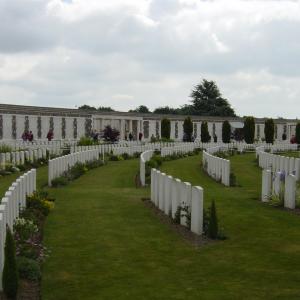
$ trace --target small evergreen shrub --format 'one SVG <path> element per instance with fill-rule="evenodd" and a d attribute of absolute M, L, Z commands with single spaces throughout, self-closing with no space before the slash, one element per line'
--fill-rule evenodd
<path fill-rule="evenodd" d="M 183 125 L 184 137 L 184 141 L 189 142 L 193 141 L 192 140 L 193 129 L 193 125 L 192 121 L 190 117 L 186 117 L 188 118 L 185 118 Z"/>
<path fill-rule="evenodd" d="M 273 119 L 267 119 L 265 122 L 264 132 L 265 134 L 265 139 L 266 143 L 272 143 L 272 145 L 274 141 L 275 125 Z"/>
<path fill-rule="evenodd" d="M 39 281 L 41 278 L 41 272 L 40 267 L 38 262 L 32 259 L 22 256 L 18 257 L 17 258 L 17 265 L 18 273 L 20 278 L 25 279 L 32 281 Z"/>
<path fill-rule="evenodd" d="M 167 140 L 170 139 L 171 123 L 169 119 L 165 118 L 163 120 L 162 118 L 161 125 L 161 137 Z"/>
<path fill-rule="evenodd" d="M 175 213 L 174 220 L 173 218 L 174 223 L 179 224 L 180 224 L 181 218 L 181 209 L 182 209 L 180 205 L 177 207 L 177 209 Z"/>
<path fill-rule="evenodd" d="M 299 144 L 300 144 L 300 122 L 298 122 L 296 126 L 296 143 Z"/>
<path fill-rule="evenodd" d="M 233 187 L 237 185 L 236 177 L 234 173 L 231 172 L 230 175 L 230 186 L 232 186 Z"/>
<path fill-rule="evenodd" d="M 208 228 L 208 236 L 212 239 L 217 239 L 218 237 L 218 222 L 216 209 L 215 202 L 213 199 L 210 209 L 210 212 Z"/>
<path fill-rule="evenodd" d="M 223 143 L 230 143 L 231 137 L 231 126 L 229 122 L 230 121 L 225 120 L 222 125 L 222 139 Z"/>
<path fill-rule="evenodd" d="M 13 236 L 9 227 L 7 227 L 6 232 L 6 237 L 4 253 L 4 265 L 2 277 L 3 290 L 5 294 L 8 298 L 15 299 L 17 294 L 18 286 L 18 274 L 16 260 L 16 251 L 15 242 Z"/>
<path fill-rule="evenodd" d="M 207 122 L 202 122 L 201 125 L 201 141 L 202 143 L 206 143 L 210 142 L 211 138 L 211 137 L 208 130 L 208 126 Z"/>
<path fill-rule="evenodd" d="M 253 117 L 246 117 L 244 121 L 244 127 L 243 129 L 245 142 L 248 144 L 253 144 L 254 140 L 255 132 L 255 121 Z"/>

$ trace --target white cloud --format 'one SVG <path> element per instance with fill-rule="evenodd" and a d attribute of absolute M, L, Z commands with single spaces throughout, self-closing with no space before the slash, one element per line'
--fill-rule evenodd
<path fill-rule="evenodd" d="M 300 93 L 299 81 L 300 75 L 300 63 L 298 58 L 300 49 L 300 5 L 299 1 L 217 0 L 112 0 L 108 1 L 90 0 L 27 0 L 21 3 L 17 0 L 1 0 L 0 5 L 0 94 L 0 100 L 4 103 L 68 106 L 73 107 L 84 103 L 97 106 L 112 106 L 116 109 L 126 110 L 142 104 L 153 108 L 164 105 L 179 106 L 189 101 L 190 89 L 203 78 L 216 80 L 224 95 L 241 115 L 274 116 L 281 115 L 294 118 Z"/>

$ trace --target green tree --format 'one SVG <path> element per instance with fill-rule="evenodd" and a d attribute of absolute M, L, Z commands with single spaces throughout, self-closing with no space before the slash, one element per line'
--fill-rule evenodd
<path fill-rule="evenodd" d="M 208 143 L 211 139 L 210 134 L 209 136 L 208 126 L 207 122 L 202 122 L 201 125 L 201 142 L 204 143 Z"/>
<path fill-rule="evenodd" d="M 178 109 L 171 108 L 168 106 L 164 106 L 166 107 L 159 107 L 154 110 L 153 113 L 158 114 L 163 114 L 161 115 L 170 114 L 178 114 Z"/>
<path fill-rule="evenodd" d="M 223 143 L 230 143 L 231 137 L 231 126 L 229 122 L 230 121 L 225 120 L 222 125 L 222 139 Z"/>
<path fill-rule="evenodd" d="M 150 113 L 150 111 L 147 106 L 141 105 L 140 106 L 133 110 L 129 110 L 129 112 L 145 113 Z"/>
<path fill-rule="evenodd" d="M 299 144 L 300 144 L 300 122 L 298 122 L 296 126 L 296 143 Z"/>
<path fill-rule="evenodd" d="M 249 144 L 253 144 L 254 140 L 255 132 L 255 121 L 253 117 L 246 117 L 244 121 L 244 138 L 246 143 Z"/>
<path fill-rule="evenodd" d="M 191 142 L 192 138 L 193 130 L 193 125 L 192 121 L 190 117 L 186 117 L 188 118 L 185 118 L 183 126 L 184 132 L 184 140 L 190 142 Z"/>
<path fill-rule="evenodd" d="M 213 239 L 217 239 L 218 237 L 218 222 L 216 209 L 215 202 L 213 199 L 210 209 L 209 221 L 208 228 L 208 236 Z"/>
<path fill-rule="evenodd" d="M 161 137 L 166 139 L 170 139 L 171 123 L 169 119 L 165 118 L 163 120 L 162 118 L 161 125 Z"/>
<path fill-rule="evenodd" d="M 223 98 L 221 93 L 220 93 L 219 89 L 214 81 L 209 81 L 204 78 L 201 83 L 195 86 L 191 93 L 190 97 L 192 98 L 193 109 L 194 113 L 198 115 L 209 116 L 235 116 L 235 112 L 230 105 L 227 99 Z"/>
<path fill-rule="evenodd" d="M 115 110 L 110 107 L 107 107 L 101 106 L 97 108 L 98 111 L 105 112 L 112 112 Z"/>
<path fill-rule="evenodd" d="M 18 286 L 18 274 L 16 260 L 16 255 L 15 242 L 13 236 L 8 226 L 6 232 L 6 237 L 4 253 L 4 264 L 2 278 L 3 290 L 5 294 L 8 298 L 15 299 L 17 294 Z"/>
<path fill-rule="evenodd" d="M 273 119 L 269 119 L 265 120 L 265 122 L 264 131 L 266 143 L 272 143 L 272 145 L 274 141 L 274 137 L 275 127 Z"/>
<path fill-rule="evenodd" d="M 96 110 L 96 108 L 95 107 L 84 104 L 85 105 L 83 105 L 77 108 L 80 110 Z"/>

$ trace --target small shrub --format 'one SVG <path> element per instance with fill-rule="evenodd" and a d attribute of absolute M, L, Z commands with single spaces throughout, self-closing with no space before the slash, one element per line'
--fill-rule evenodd
<path fill-rule="evenodd" d="M 34 260 L 26 257 L 20 256 L 21 257 L 17 257 L 17 265 L 18 273 L 20 278 L 25 279 L 32 281 L 39 281 L 41 278 L 41 272 L 40 267 L 37 261 Z"/>
<path fill-rule="evenodd" d="M 130 159 L 130 155 L 127 153 L 123 153 L 122 156 L 124 160 L 126 160 Z"/>
<path fill-rule="evenodd" d="M 36 225 L 40 228 L 44 221 L 45 217 L 41 211 L 37 209 L 32 208 L 30 209 L 26 209 L 21 212 L 19 216 L 19 217 L 24 219 L 27 220 L 31 220 Z"/>
<path fill-rule="evenodd" d="M 58 177 L 54 179 L 51 181 L 51 185 L 54 187 L 58 187 L 67 185 L 68 183 L 68 179 L 66 177 L 62 176 Z"/>
<path fill-rule="evenodd" d="M 81 137 L 78 143 L 78 146 L 86 146 L 98 144 L 98 143 L 93 140 L 92 138 L 88 137 Z"/>
<path fill-rule="evenodd" d="M 173 218 L 174 223 L 179 224 L 180 224 L 181 218 L 181 211 L 182 207 L 179 205 L 177 208 L 176 212 L 175 213 L 174 220 Z"/>
<path fill-rule="evenodd" d="M 84 164 L 79 162 L 78 162 L 72 167 L 71 167 L 68 173 L 69 180 L 74 180 L 78 178 L 83 175 L 86 171 L 87 170 Z"/>
<path fill-rule="evenodd" d="M 17 294 L 18 286 L 18 274 L 16 260 L 16 251 L 15 242 L 13 236 L 9 227 L 7 227 L 6 232 L 6 237 L 4 255 L 4 265 L 2 277 L 3 290 L 6 296 L 9 298 L 15 299 Z"/>
<path fill-rule="evenodd" d="M 47 201 L 47 199 L 44 199 L 40 197 L 38 193 L 33 193 L 33 194 L 27 197 L 27 201 L 26 201 L 28 210 L 29 209 L 36 209 L 40 211 L 44 216 L 47 216 L 49 213 L 52 207 L 49 203 L 51 201 Z"/>
<path fill-rule="evenodd" d="M 109 160 L 112 161 L 118 161 L 119 160 L 117 155 L 110 155 Z"/>
<path fill-rule="evenodd" d="M 230 175 L 230 186 L 232 186 L 233 187 L 237 185 L 236 177 L 234 173 L 231 172 Z"/>
<path fill-rule="evenodd" d="M 218 222 L 216 210 L 215 203 L 213 199 L 210 209 L 210 212 L 208 228 L 208 236 L 213 239 L 217 239 L 218 237 Z"/>
<path fill-rule="evenodd" d="M 87 163 L 86 166 L 88 169 L 92 169 L 97 168 L 104 165 L 103 161 L 99 160 L 94 160 L 92 161 Z"/>
<path fill-rule="evenodd" d="M 191 214 L 190 207 L 187 205 L 185 203 L 181 209 L 181 217 L 185 217 L 186 219 L 186 224 L 187 228 L 191 229 Z"/>
<path fill-rule="evenodd" d="M 161 166 L 163 161 L 163 160 L 161 156 L 159 155 L 154 155 L 151 160 L 157 161 L 156 162 L 158 166 Z"/>
<path fill-rule="evenodd" d="M 23 218 L 17 218 L 14 223 L 14 227 L 13 225 L 14 231 L 14 233 L 16 236 L 17 234 L 20 241 L 24 241 L 29 239 L 35 234 L 38 232 L 38 226 L 31 220 Z"/>

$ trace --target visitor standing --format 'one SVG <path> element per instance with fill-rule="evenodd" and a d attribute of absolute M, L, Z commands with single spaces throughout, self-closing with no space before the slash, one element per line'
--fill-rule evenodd
<path fill-rule="evenodd" d="M 139 141 L 141 141 L 143 137 L 143 135 L 140 131 L 139 136 Z"/>
<path fill-rule="evenodd" d="M 50 129 L 47 134 L 47 137 L 48 141 L 51 141 L 53 138 L 54 137 L 53 130 Z"/>
<path fill-rule="evenodd" d="M 133 136 L 131 132 L 129 134 L 129 140 L 132 141 L 133 140 Z"/>

